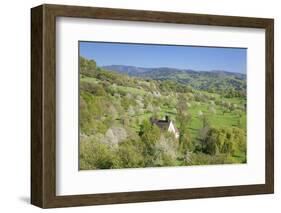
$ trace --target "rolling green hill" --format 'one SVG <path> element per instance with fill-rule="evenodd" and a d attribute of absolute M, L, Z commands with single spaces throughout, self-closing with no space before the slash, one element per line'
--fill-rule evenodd
<path fill-rule="evenodd" d="M 246 92 L 246 74 L 228 72 L 224 71 L 201 71 L 187 70 L 183 70 L 172 68 L 145 68 L 129 66 L 117 65 L 112 65 L 103 67 L 105 69 L 114 71 L 131 76 L 138 77 L 145 79 L 162 80 L 160 81 L 167 80 L 176 81 L 176 82 L 184 85 L 188 85 L 193 88 L 199 90 L 204 90 L 208 91 L 219 92 L 219 93 L 228 91 L 233 90 L 242 94 Z"/>
<path fill-rule="evenodd" d="M 80 131 L 80 169 L 136 168 L 166 166 L 178 166 L 201 165 L 235 163 L 243 163 L 247 162 L 246 153 L 246 98 L 245 94 L 246 86 L 246 75 L 235 74 L 220 71 L 208 72 L 202 72 L 175 70 L 168 68 L 160 68 L 152 70 L 146 70 L 130 67 L 124 72 L 118 71 L 108 67 L 97 67 L 95 61 L 80 57 L 80 104 L 79 115 Z M 179 138 L 175 137 L 174 133 L 160 128 L 151 122 L 151 118 L 162 121 L 167 116 L 179 133 Z"/>

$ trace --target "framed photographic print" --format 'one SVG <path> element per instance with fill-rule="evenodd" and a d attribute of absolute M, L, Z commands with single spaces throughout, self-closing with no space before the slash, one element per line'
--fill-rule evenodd
<path fill-rule="evenodd" d="M 32 114 L 31 149 L 31 203 L 42 208 L 169 200 L 274 193 L 274 25 L 273 19 L 192 14 L 58 5 L 42 5 L 31 9 L 31 110 Z"/>

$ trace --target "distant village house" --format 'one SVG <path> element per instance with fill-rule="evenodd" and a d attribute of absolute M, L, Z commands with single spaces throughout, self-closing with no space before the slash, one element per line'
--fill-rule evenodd
<path fill-rule="evenodd" d="M 174 134 L 176 139 L 180 138 L 179 137 L 179 132 L 178 130 L 173 123 L 172 120 L 170 120 L 168 116 L 165 116 L 165 120 L 159 120 L 151 118 L 151 123 L 156 125 L 161 129 L 165 131 L 167 131 Z"/>

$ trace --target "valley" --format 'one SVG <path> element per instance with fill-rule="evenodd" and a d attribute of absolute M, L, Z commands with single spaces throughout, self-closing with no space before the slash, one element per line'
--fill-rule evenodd
<path fill-rule="evenodd" d="M 246 75 L 242 74 L 223 71 L 206 71 L 182 70 L 171 68 L 143 68 L 120 65 L 98 67 L 95 61 L 80 57 L 80 169 L 138 168 L 149 167 L 207 165 L 213 164 L 246 163 Z M 171 125 L 175 128 L 171 131 L 165 127 L 153 124 L 152 119 Z M 177 130 L 179 137 L 175 137 Z"/>

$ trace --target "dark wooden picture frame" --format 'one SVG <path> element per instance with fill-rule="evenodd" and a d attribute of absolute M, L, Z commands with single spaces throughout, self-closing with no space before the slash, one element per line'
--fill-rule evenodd
<path fill-rule="evenodd" d="M 185 199 L 259 194 L 274 193 L 274 19 L 239 17 L 162 12 L 119 9 L 84 7 L 56 5 L 42 5 L 31 9 L 31 204 L 44 208 L 75 206 L 107 204 L 141 202 Z M 79 195 L 59 196 L 56 195 L 56 39 L 56 17 L 88 18 L 118 20 L 186 24 L 239 27 L 256 28 L 265 29 L 266 39 L 266 59 L 266 117 L 265 121 L 266 125 L 265 174 L 265 184 L 215 187 L 183 189 L 113 193 Z"/>

